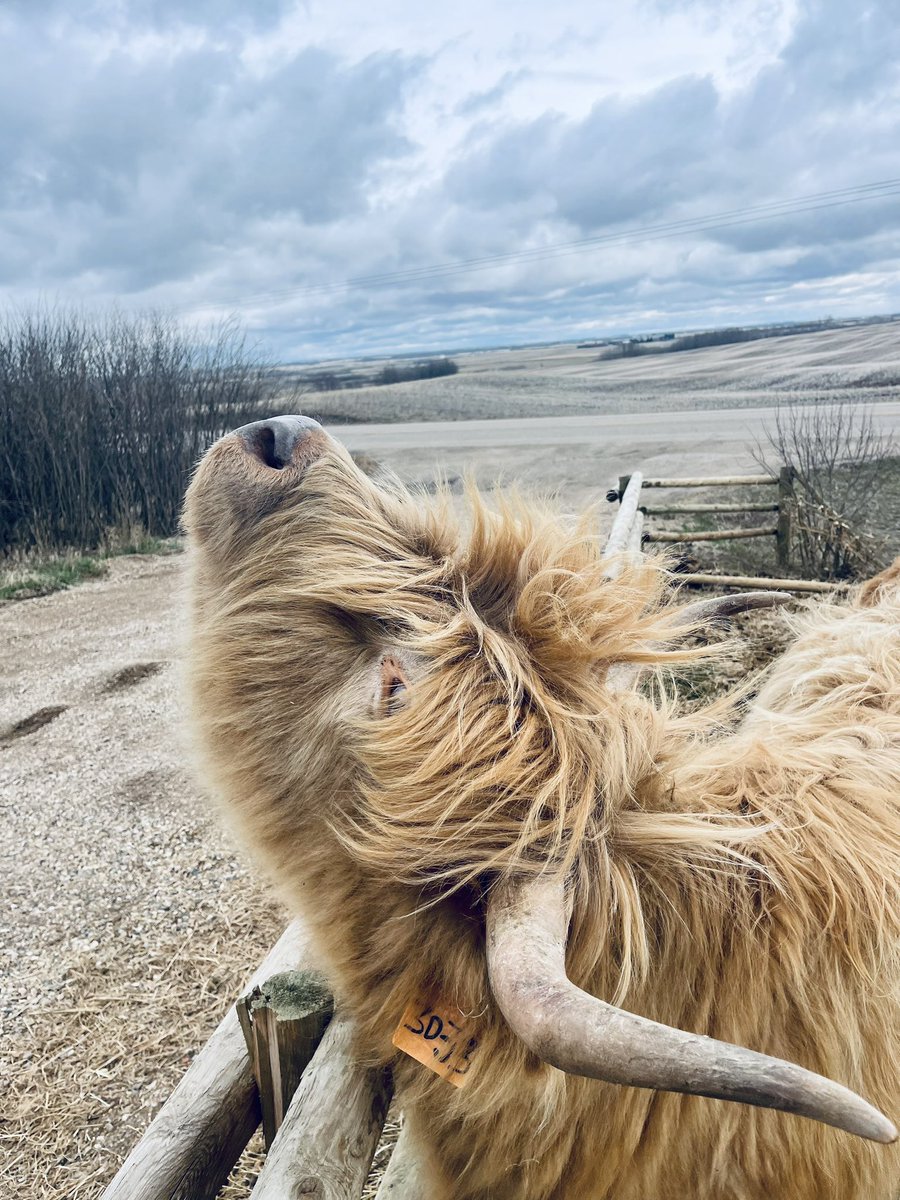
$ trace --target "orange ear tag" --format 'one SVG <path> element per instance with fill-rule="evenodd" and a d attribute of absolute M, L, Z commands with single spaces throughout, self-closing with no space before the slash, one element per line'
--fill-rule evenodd
<path fill-rule="evenodd" d="M 432 1004 L 416 1002 L 408 1004 L 392 1039 L 393 1045 L 457 1087 L 466 1086 L 478 1052 L 479 1043 L 475 1021 L 461 1013 L 455 1006 L 442 1004 L 439 1000 Z"/>

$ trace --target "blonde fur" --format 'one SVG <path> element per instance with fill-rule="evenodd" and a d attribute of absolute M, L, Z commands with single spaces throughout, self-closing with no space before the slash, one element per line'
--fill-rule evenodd
<path fill-rule="evenodd" d="M 374 1062 L 393 1062 L 401 1096 L 431 1175 L 432 1200 L 895 1200 L 900 1172 L 897 1151 L 786 1115 L 698 1098 L 617 1087 L 562 1074 L 536 1060 L 511 1034 L 491 1000 L 484 955 L 484 897 L 498 876 L 564 869 L 574 899 L 568 965 L 573 981 L 595 994 L 654 1019 L 787 1058 L 845 1083 L 896 1117 L 898 1109 L 900 942 L 900 589 L 896 576 L 866 590 L 866 606 L 816 606 L 797 621 L 797 637 L 752 700 L 688 714 L 658 689 L 617 695 L 605 682 L 614 664 L 639 663 L 651 674 L 703 652 L 674 649 L 678 609 L 665 601 L 666 573 L 660 563 L 627 564 L 611 583 L 589 517 L 574 529 L 538 506 L 507 498 L 495 512 L 470 492 L 467 522 L 458 523 L 446 498 L 414 499 L 397 485 L 372 483 L 330 438 L 305 473 L 267 472 L 227 438 L 209 453 L 189 491 L 185 518 L 192 542 L 191 694 L 195 725 L 208 776 L 239 826 L 316 934 L 340 1000 L 357 1020 L 360 1052 Z M 441 994 L 481 1020 L 481 1069 L 461 1092 L 394 1052 L 389 1040 L 408 999 Z M 391 652 L 410 665 L 409 703 L 389 714 L 374 701 L 378 664 Z"/>

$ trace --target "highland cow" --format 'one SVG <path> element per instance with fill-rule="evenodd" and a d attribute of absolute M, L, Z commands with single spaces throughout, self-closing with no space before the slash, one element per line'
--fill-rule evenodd
<path fill-rule="evenodd" d="M 796 638 L 751 701 L 746 692 L 703 709 L 681 707 L 665 682 L 671 668 L 711 651 L 686 648 L 681 637 L 702 624 L 703 610 L 672 603 L 662 562 L 604 559 L 588 516 L 576 527 L 535 505 L 507 498 L 495 512 L 473 491 L 461 521 L 445 497 L 414 498 L 396 482 L 364 476 L 344 449 L 309 418 L 283 417 L 245 427 L 217 442 L 201 464 L 186 498 L 192 585 L 190 677 L 193 715 L 206 772 L 245 836 L 313 930 L 340 1003 L 355 1019 L 361 1056 L 390 1065 L 435 1200 L 896 1200 L 900 1172 L 891 1123 L 866 1103 L 897 1113 L 900 1048 L 900 579 L 887 575 L 857 602 L 815 604 L 797 622 Z M 451 1009 L 478 1031 L 470 1081 L 457 1089 L 391 1044 L 402 1014 L 419 1000 Z M 622 672 L 641 672 L 646 686 L 622 689 Z"/>

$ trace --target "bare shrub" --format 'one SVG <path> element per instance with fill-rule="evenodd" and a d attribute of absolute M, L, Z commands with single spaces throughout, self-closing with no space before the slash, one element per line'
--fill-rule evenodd
<path fill-rule="evenodd" d="M 850 579 L 882 566 L 883 549 L 872 531 L 872 516 L 882 492 L 889 485 L 894 470 L 892 459 L 899 451 L 894 438 L 877 427 L 872 407 L 845 400 L 834 402 L 821 396 L 808 405 L 778 407 L 773 423 L 766 431 L 766 444 L 757 448 L 757 460 L 774 474 L 782 463 L 793 468 L 795 485 L 792 548 L 805 575 L 823 579 Z"/>
<path fill-rule="evenodd" d="M 457 374 L 459 370 L 458 364 L 454 360 L 444 357 L 429 360 L 408 365 L 387 364 L 375 377 L 373 382 L 378 385 L 387 385 L 424 379 L 428 379 Z"/>
<path fill-rule="evenodd" d="M 114 315 L 94 322 L 70 312 L 11 316 L 0 328 L 0 472 L 4 481 L 0 496 L 0 552 L 29 548 L 93 547 L 104 543 L 111 529 L 139 527 L 154 535 L 174 532 L 189 471 L 209 442 L 229 428 L 256 417 L 274 386 L 269 372 L 249 355 L 237 328 L 227 323 L 211 336 L 199 338 L 164 315 L 136 318 Z"/>

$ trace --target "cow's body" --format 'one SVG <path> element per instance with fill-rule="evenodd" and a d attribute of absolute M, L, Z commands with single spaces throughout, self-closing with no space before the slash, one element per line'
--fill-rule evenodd
<path fill-rule="evenodd" d="M 231 498 L 245 467 L 232 441 L 220 443 L 198 473 L 186 508 L 193 544 L 192 695 L 200 743 L 215 788 L 317 936 L 340 1000 L 358 1021 L 360 1051 L 373 1061 L 393 1062 L 403 1103 L 430 1174 L 430 1200 L 897 1200 L 898 1152 L 794 1116 L 701 1098 L 611 1085 L 568 1075 L 541 1063 L 512 1034 L 493 1002 L 485 965 L 483 895 L 498 873 L 529 869 L 544 843 L 568 860 L 573 906 L 568 965 L 572 980 L 597 996 L 660 1021 L 792 1060 L 846 1084 L 889 1113 L 898 1107 L 900 944 L 900 588 L 889 578 L 858 606 L 816 607 L 736 728 L 718 730 L 712 717 L 684 717 L 646 695 L 617 696 L 605 689 L 605 673 L 614 662 L 659 659 L 667 630 L 657 569 L 628 568 L 616 584 L 603 580 L 595 550 L 550 517 L 520 512 L 493 520 L 477 505 L 471 538 L 397 492 L 382 493 L 329 439 L 323 439 L 304 474 L 279 480 L 277 502 Z M 479 1020 L 479 1059 L 469 1086 L 458 1090 L 392 1049 L 392 1034 L 408 1001 L 429 996 L 457 1006 Z M 408 704 L 389 715 L 371 711 L 372 665 L 392 647 L 406 657 L 412 679 Z M 247 491 L 264 498 L 269 481 L 252 466 Z"/>

